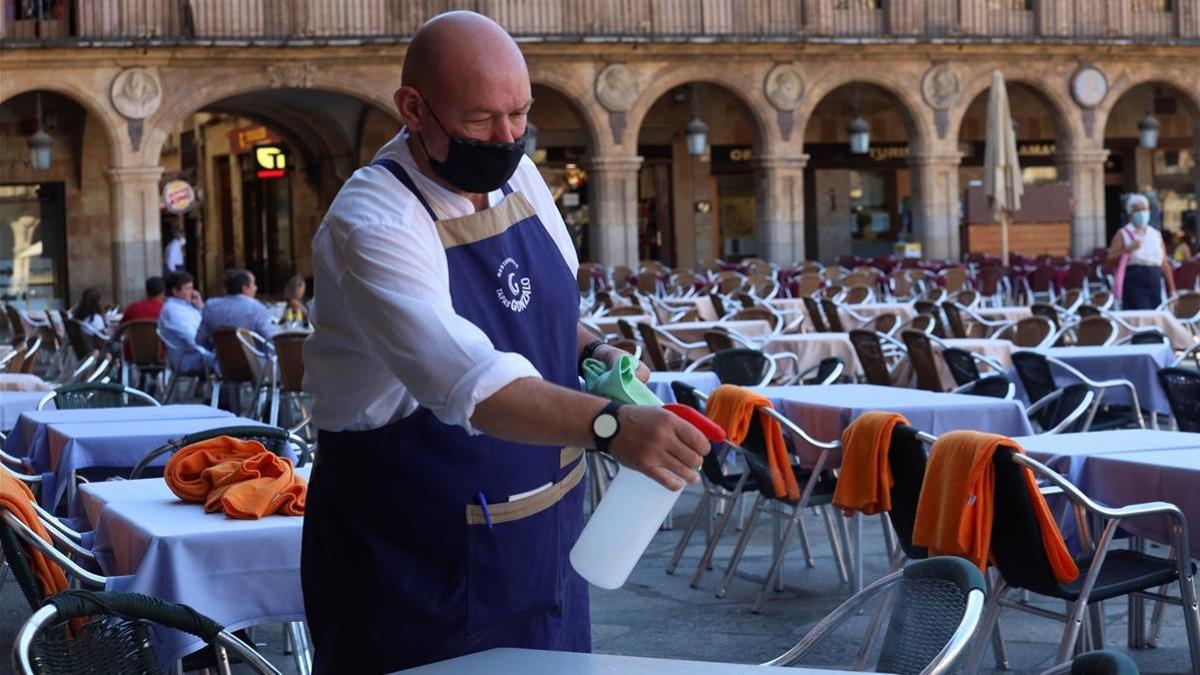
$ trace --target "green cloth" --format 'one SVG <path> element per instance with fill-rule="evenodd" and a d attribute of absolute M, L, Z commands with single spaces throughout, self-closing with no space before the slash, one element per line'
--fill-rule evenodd
<path fill-rule="evenodd" d="M 583 363 L 583 375 L 588 392 L 600 396 L 625 404 L 663 406 L 662 402 L 646 385 L 636 378 L 637 363 L 632 356 L 623 355 L 610 370 L 604 362 L 593 358 L 586 359 Z"/>

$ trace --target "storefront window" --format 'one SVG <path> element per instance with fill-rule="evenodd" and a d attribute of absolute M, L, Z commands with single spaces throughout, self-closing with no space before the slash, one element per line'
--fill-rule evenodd
<path fill-rule="evenodd" d="M 0 185 L 0 296 L 6 301 L 26 302 L 32 307 L 59 306 L 57 299 L 65 296 L 66 284 L 64 187 L 62 183 L 48 183 L 37 185 Z"/>

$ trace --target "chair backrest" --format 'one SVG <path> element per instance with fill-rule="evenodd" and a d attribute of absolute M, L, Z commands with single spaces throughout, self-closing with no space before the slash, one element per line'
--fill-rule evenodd
<path fill-rule="evenodd" d="M 934 333 L 940 336 L 944 336 L 945 332 L 941 325 L 939 306 L 930 300 L 918 300 L 913 303 L 914 310 L 920 315 L 927 315 L 933 318 Z"/>
<path fill-rule="evenodd" d="M 20 630 L 15 641 L 14 662 L 24 674 L 92 673 L 162 673 L 150 631 L 151 623 L 196 635 L 213 647 L 217 663 L 229 663 L 231 651 L 236 661 L 262 675 L 279 674 L 278 670 L 248 644 L 226 631 L 223 626 L 187 606 L 170 603 L 155 597 L 140 594 L 77 590 L 68 590 L 47 600 L 46 609 L 33 615 Z"/>
<path fill-rule="evenodd" d="M 1081 304 L 1075 311 L 1076 315 L 1082 318 L 1103 316 L 1103 313 L 1099 307 L 1091 304 Z"/>
<path fill-rule="evenodd" d="M 911 329 L 923 332 L 929 334 L 933 333 L 936 326 L 935 318 L 929 314 L 917 314 L 906 322 L 901 325 L 897 330 Z"/>
<path fill-rule="evenodd" d="M 1066 386 L 1059 390 L 1057 398 L 1047 408 L 1044 415 L 1039 416 L 1039 423 L 1045 432 L 1056 427 L 1082 408 L 1086 408 L 1092 402 L 1091 389 L 1085 384 L 1077 383 Z M 1088 422 L 1085 415 L 1081 414 L 1071 424 L 1060 430 L 1060 433 L 1075 433 L 1087 430 L 1083 426 Z"/>
<path fill-rule="evenodd" d="M 980 267 L 978 274 L 978 284 L 980 292 L 984 295 L 989 296 L 993 296 L 1001 293 L 1001 280 L 1003 276 L 1003 271 L 999 266 L 989 265 L 985 265 Z"/>
<path fill-rule="evenodd" d="M 844 362 L 840 357 L 834 356 L 824 358 L 818 362 L 818 366 L 814 377 L 805 383 L 822 384 L 831 384 L 837 381 L 846 368 Z"/>
<path fill-rule="evenodd" d="M 637 330 L 635 327 L 634 323 L 620 318 L 617 322 L 618 330 L 622 337 L 626 339 L 637 340 Z"/>
<path fill-rule="evenodd" d="M 937 287 L 929 287 L 921 294 L 920 299 L 921 300 L 935 304 L 935 305 L 942 302 L 947 298 L 948 294 L 945 289 Z"/>
<path fill-rule="evenodd" d="M 957 293 L 966 289 L 968 280 L 968 272 L 966 268 L 960 267 L 949 267 L 942 271 L 942 275 L 945 283 L 945 289 L 950 293 Z"/>
<path fill-rule="evenodd" d="M 1045 303 L 1033 303 L 1030 307 L 1031 314 L 1036 317 L 1041 317 L 1045 318 L 1051 322 L 1056 331 L 1059 327 L 1059 314 L 1056 308 L 1052 305 Z"/>
<path fill-rule="evenodd" d="M 892 386 L 891 377 L 880 339 L 875 332 L 863 330 L 851 330 L 848 335 L 858 357 L 867 381 L 871 384 L 886 386 Z"/>
<path fill-rule="evenodd" d="M 1056 593 L 1059 588 L 1046 555 L 1040 526 L 1036 517 L 1024 474 L 1028 470 L 1014 462 L 1012 449 L 1002 446 L 995 451 L 993 463 L 995 469 L 994 512 L 997 516 L 992 519 L 991 554 L 1000 573 L 1010 587 L 1027 589 L 1040 594 Z"/>
<path fill-rule="evenodd" d="M 872 288 L 866 285 L 857 284 L 849 286 L 842 301 L 847 304 L 860 304 L 868 301 L 873 298 L 873 292 Z"/>
<path fill-rule="evenodd" d="M 908 357 L 914 371 L 919 389 L 936 392 L 945 391 L 942 387 L 931 343 L 929 336 L 922 332 L 910 330 L 903 330 L 901 336 L 907 348 Z"/>
<path fill-rule="evenodd" d="M 296 466 L 303 466 L 309 459 L 309 450 L 302 440 L 291 435 L 289 431 L 283 428 L 267 426 L 251 426 L 239 425 L 203 430 L 170 441 L 150 451 L 139 460 L 130 471 L 129 479 L 136 479 L 142 477 L 148 466 L 161 456 L 173 454 L 179 450 L 193 444 L 222 436 L 228 436 L 241 440 L 251 440 L 258 441 L 272 454 L 283 456 L 289 443 L 294 443 L 299 446 L 299 460 Z"/>
<path fill-rule="evenodd" d="M 1015 394 L 1015 386 L 1005 375 L 997 374 L 979 378 L 963 393 L 973 395 L 1004 399 L 1012 399 Z"/>
<path fill-rule="evenodd" d="M 134 320 L 124 323 L 122 337 L 131 365 L 140 366 L 165 366 L 162 344 L 158 335 L 158 322 L 154 320 Z"/>
<path fill-rule="evenodd" d="M 1053 324 L 1047 319 L 1039 316 L 1034 316 L 1022 319 L 1002 330 L 996 337 L 1009 340 L 1019 347 L 1031 348 L 1041 346 L 1054 332 Z"/>
<path fill-rule="evenodd" d="M 293 332 L 284 332 L 274 335 L 272 339 L 278 360 L 279 370 L 279 385 L 281 390 L 297 392 L 302 391 L 304 372 L 303 345 L 309 334 Z"/>
<path fill-rule="evenodd" d="M 728 295 L 742 289 L 743 286 L 746 282 L 746 278 L 742 275 L 736 272 L 730 271 L 724 271 L 717 274 L 717 288 L 718 292 Z"/>
<path fill-rule="evenodd" d="M 656 295 L 659 288 L 659 276 L 656 269 L 647 269 L 637 274 L 637 286 L 639 291 L 645 294 Z"/>
<path fill-rule="evenodd" d="M 1076 344 L 1083 346 L 1101 346 L 1108 345 L 1116 340 L 1118 330 L 1114 321 L 1105 316 L 1089 316 L 1082 319 L 1074 328 L 1076 339 Z"/>
<path fill-rule="evenodd" d="M 147 406 L 160 406 L 159 402 L 147 393 L 116 383 L 86 382 L 78 382 L 61 386 L 42 399 L 38 405 L 38 409 L 42 409 L 52 401 L 58 410 Z"/>
<path fill-rule="evenodd" d="M 841 285 L 834 284 L 825 287 L 820 291 L 819 296 L 823 299 L 834 299 L 836 298 L 845 292 L 845 288 Z"/>
<path fill-rule="evenodd" d="M 743 348 L 723 349 L 713 354 L 713 370 L 722 384 L 730 384 L 742 386 L 761 386 L 766 384 L 774 370 L 773 362 L 770 357 L 757 350 Z"/>
<path fill-rule="evenodd" d="M 723 330 L 711 330 L 703 332 L 703 338 L 710 351 L 714 354 L 723 350 L 732 349 L 738 347 L 729 333 Z"/>
<path fill-rule="evenodd" d="M 721 317 L 728 313 L 723 299 L 720 293 L 714 291 L 709 293 L 710 300 L 715 310 L 716 316 Z"/>
<path fill-rule="evenodd" d="M 1192 291 L 1181 291 L 1169 304 L 1168 309 L 1175 316 L 1180 319 L 1192 319 L 1200 315 L 1200 292 Z"/>
<path fill-rule="evenodd" d="M 25 339 L 26 335 L 25 323 L 19 310 L 10 303 L 5 303 L 5 311 L 9 321 L 14 341 L 18 339 Z"/>
<path fill-rule="evenodd" d="M 649 362 L 646 352 L 640 343 L 633 339 L 610 340 L 609 344 L 630 354 L 636 358 L 648 368 L 653 368 L 653 364 Z"/>
<path fill-rule="evenodd" d="M 772 330 L 776 330 L 780 327 L 781 317 L 777 314 L 769 309 L 764 307 L 750 307 L 739 310 L 732 315 L 731 320 L 741 321 L 744 320 L 757 320 L 766 321 L 770 326 Z"/>
<path fill-rule="evenodd" d="M 949 347 L 942 350 L 942 357 L 957 385 L 964 385 L 979 379 L 980 373 L 973 357 L 969 351 L 955 347 Z"/>
<path fill-rule="evenodd" d="M 865 269 L 857 268 L 843 279 L 843 284 L 852 290 L 855 288 L 864 288 L 869 292 L 876 281 L 875 273 L 868 268 Z M 861 302 L 864 300 L 857 300 L 854 302 Z"/>
<path fill-rule="evenodd" d="M 1129 336 L 1129 344 L 1156 344 L 1161 343 L 1166 344 L 1170 344 L 1169 338 L 1157 329 L 1147 329 L 1138 331 Z"/>
<path fill-rule="evenodd" d="M 885 334 L 891 334 L 893 330 L 897 325 L 899 320 L 896 314 L 891 312 L 885 312 L 878 314 L 864 329 L 871 330 Z"/>
<path fill-rule="evenodd" d="M 1058 306 L 1065 310 L 1072 310 L 1082 299 L 1082 290 L 1079 288 L 1069 288 L 1058 300 Z"/>
<path fill-rule="evenodd" d="M 955 338 L 965 338 L 969 336 L 959 308 L 955 301 L 946 301 L 941 303 L 940 307 L 945 316 L 949 335 Z"/>
<path fill-rule="evenodd" d="M 1048 265 L 1043 264 L 1036 267 L 1028 276 L 1028 282 L 1031 290 L 1036 293 L 1043 293 L 1051 291 L 1054 274 L 1054 268 Z"/>
<path fill-rule="evenodd" d="M 825 319 L 825 323 L 831 332 L 846 332 L 837 304 L 829 299 L 822 299 L 820 303 Z"/>
<path fill-rule="evenodd" d="M 4 515 L 8 510 L 0 506 L 0 552 L 11 570 L 21 592 L 31 609 L 36 611 L 41 605 L 45 598 L 40 584 L 29 562 L 28 551 L 30 545 L 21 540 L 5 520 Z"/>
<path fill-rule="evenodd" d="M 1092 294 L 1089 300 L 1090 304 L 1100 308 L 1109 308 L 1114 304 L 1115 296 L 1109 291 L 1103 289 Z"/>
<path fill-rule="evenodd" d="M 1169 405 L 1180 431 L 1191 432 L 1200 432 L 1200 372 L 1190 369 L 1173 367 L 1158 370 L 1158 379 L 1168 399 Z"/>
<path fill-rule="evenodd" d="M 257 382 L 262 368 L 256 357 L 249 353 L 239 336 L 239 332 L 245 330 L 240 328 L 219 328 L 211 333 L 216 360 L 221 372 L 222 379 L 227 382 Z"/>
<path fill-rule="evenodd" d="M 85 331 L 82 325 L 77 319 L 67 317 L 64 322 L 68 340 L 77 359 L 82 360 L 99 347 L 94 337 Z"/>
<path fill-rule="evenodd" d="M 927 454 L 922 442 L 917 437 L 917 429 L 903 424 L 898 424 L 893 429 L 888 451 L 888 461 L 894 483 L 890 492 L 892 507 L 888 514 L 900 544 L 908 558 L 915 560 L 927 557 L 927 550 L 912 543 L 917 509 L 927 463 Z"/>
<path fill-rule="evenodd" d="M 819 273 L 811 272 L 802 273 L 797 282 L 797 290 L 796 292 L 799 297 L 807 297 L 813 294 L 822 288 L 824 284 L 824 280 Z"/>
<path fill-rule="evenodd" d="M 619 265 L 611 268 L 613 288 L 619 290 L 627 287 L 634 276 L 633 271 L 627 266 Z"/>
<path fill-rule="evenodd" d="M 821 310 L 821 307 L 817 300 L 805 294 L 802 299 L 810 322 L 816 332 L 829 332 L 829 327 L 825 320 Z"/>
<path fill-rule="evenodd" d="M 1017 351 L 1012 353 L 1012 361 L 1031 404 L 1052 393 L 1058 389 L 1049 364 L 1044 355 L 1029 351 Z"/>
<path fill-rule="evenodd" d="M 618 306 L 608 310 L 606 314 L 609 316 L 640 316 L 646 314 L 646 310 L 639 306 Z"/>
<path fill-rule="evenodd" d="M 642 338 L 642 342 L 645 348 L 645 353 L 653 367 L 654 370 L 664 372 L 669 370 L 664 350 L 658 338 L 658 335 L 653 326 L 645 323 L 638 323 L 636 326 Z"/>
<path fill-rule="evenodd" d="M 966 307 L 973 307 L 980 299 L 980 292 L 974 289 L 964 289 L 953 294 L 953 300 L 959 304 Z"/>

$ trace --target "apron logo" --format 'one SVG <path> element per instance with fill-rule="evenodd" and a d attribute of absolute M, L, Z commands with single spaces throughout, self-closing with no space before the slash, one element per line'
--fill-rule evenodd
<path fill-rule="evenodd" d="M 500 265 L 496 274 L 500 285 L 496 290 L 496 295 L 502 305 L 514 312 L 522 312 L 528 307 L 531 298 L 532 285 L 529 277 L 518 277 L 519 265 L 513 258 L 508 257 Z"/>

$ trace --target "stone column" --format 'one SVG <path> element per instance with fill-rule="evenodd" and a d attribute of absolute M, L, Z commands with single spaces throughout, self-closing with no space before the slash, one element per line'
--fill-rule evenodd
<path fill-rule="evenodd" d="M 955 261 L 960 258 L 960 200 L 958 180 L 961 152 L 952 152 L 941 154 L 910 155 L 908 163 L 912 172 L 913 218 L 913 240 L 921 242 L 923 257 L 927 259 L 944 259 Z"/>
<path fill-rule="evenodd" d="M 1094 247 L 1106 245 L 1105 237 L 1106 231 L 1105 210 L 1104 165 L 1109 151 L 1101 149 L 1057 152 L 1057 160 L 1060 172 L 1064 171 L 1071 186 L 1073 205 L 1073 220 L 1071 232 L 1071 253 L 1076 256 L 1090 254 Z"/>
<path fill-rule="evenodd" d="M 590 188 L 589 203 L 590 207 L 589 244 L 591 260 L 608 265 L 628 265 L 636 267 L 638 259 L 637 220 L 638 172 L 643 158 L 639 156 L 597 156 L 590 159 L 588 181 Z"/>
<path fill-rule="evenodd" d="M 114 301 L 122 305 L 143 296 L 146 277 L 162 274 L 162 260 L 159 183 L 164 169 L 160 166 L 113 167 L 107 171 L 111 189 L 112 253 Z"/>
<path fill-rule="evenodd" d="M 774 263 L 785 266 L 804 258 L 805 247 L 804 212 L 804 169 L 809 157 L 805 154 L 788 156 L 767 156 L 754 159 L 757 208 L 756 219 L 756 246 L 758 255 Z"/>

